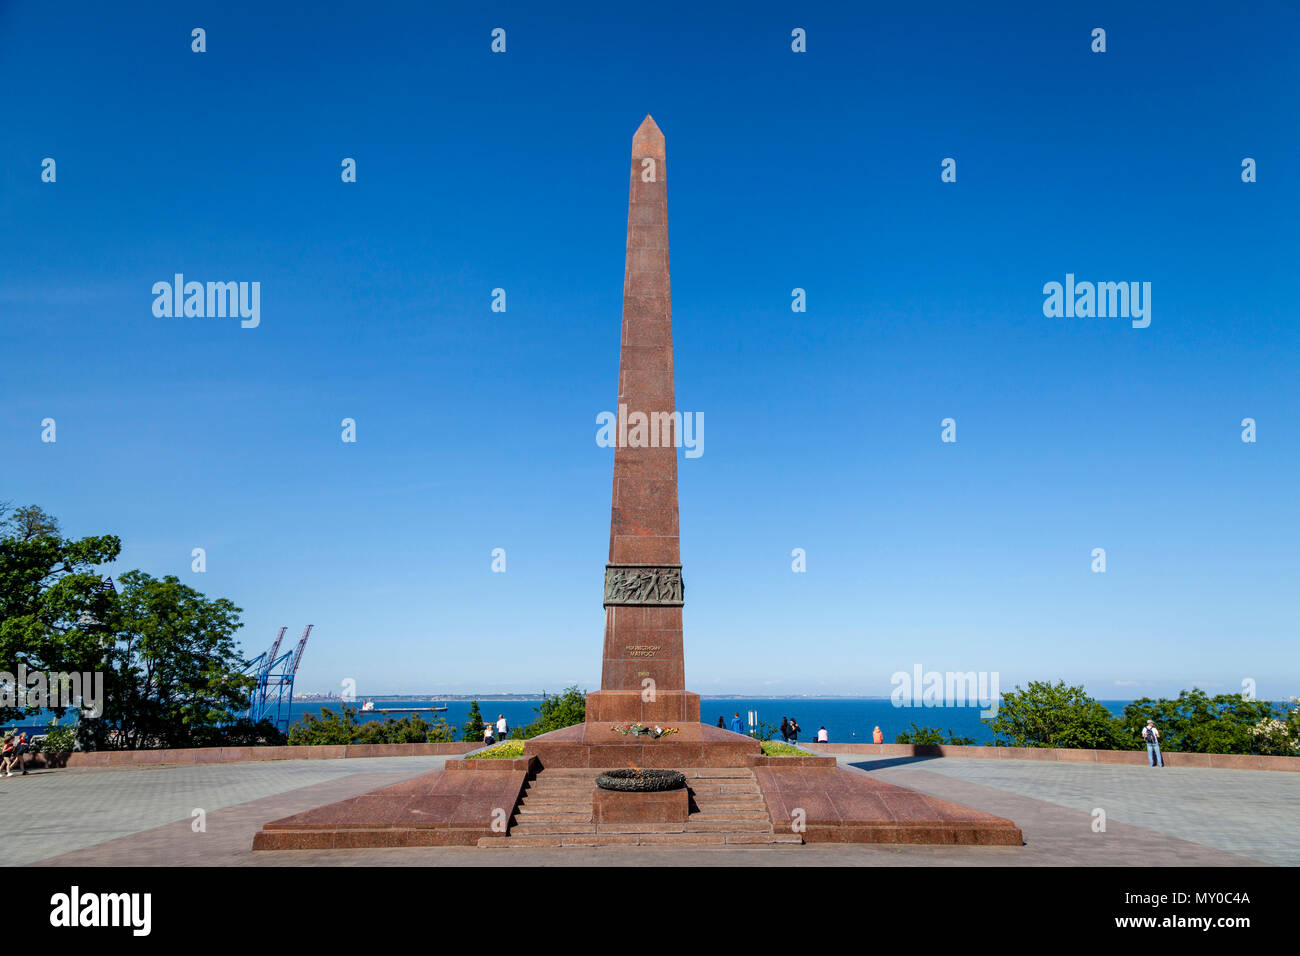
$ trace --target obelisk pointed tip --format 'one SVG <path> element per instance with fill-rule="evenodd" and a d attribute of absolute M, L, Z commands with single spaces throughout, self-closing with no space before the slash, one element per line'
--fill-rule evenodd
<path fill-rule="evenodd" d="M 634 152 L 643 155 L 647 154 L 660 156 L 664 155 L 665 140 L 664 135 L 651 115 L 647 114 L 635 133 L 633 142 Z"/>

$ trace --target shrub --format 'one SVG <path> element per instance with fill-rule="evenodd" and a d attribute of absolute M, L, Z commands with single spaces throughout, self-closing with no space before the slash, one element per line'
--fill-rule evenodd
<path fill-rule="evenodd" d="M 1281 742 L 1277 732 L 1258 734 L 1254 730 L 1262 725 L 1267 728 L 1270 721 L 1289 716 L 1269 702 L 1245 699 L 1239 694 L 1222 694 L 1212 697 L 1198 688 L 1180 693 L 1177 699 L 1140 699 L 1125 706 L 1120 724 L 1125 735 L 1125 745 L 1132 749 L 1141 749 L 1140 731 L 1148 719 L 1154 720 L 1161 733 L 1161 750 L 1195 753 L 1245 754 L 1273 752 Z"/>
<path fill-rule="evenodd" d="M 899 733 L 896 738 L 896 744 L 968 746 L 976 743 L 974 738 L 956 736 L 950 728 L 945 739 L 944 733 L 940 728 L 927 726 L 919 727 L 912 721 L 910 731 L 904 731 Z"/>
<path fill-rule="evenodd" d="M 441 716 L 431 724 L 417 714 L 399 719 L 387 718 L 381 721 L 358 722 L 356 709 L 343 705 L 341 714 L 336 715 L 328 708 L 323 708 L 320 717 L 307 713 L 289 729 L 288 744 L 294 745 L 387 744 L 455 741 L 455 731 Z"/>
<path fill-rule="evenodd" d="M 75 727 L 65 727 L 52 723 L 45 733 L 44 739 L 38 742 L 32 742 L 31 753 L 62 754 L 73 752 L 76 736 Z"/>
<path fill-rule="evenodd" d="M 544 692 L 539 706 L 534 708 L 539 714 L 538 719 L 509 736 L 513 739 L 530 738 L 549 732 L 585 722 L 585 692 L 576 686 L 572 685 L 556 695 L 548 695 Z"/>
<path fill-rule="evenodd" d="M 1123 735 L 1120 724 L 1104 706 L 1086 694 L 1082 686 L 1066 686 L 1063 680 L 1055 683 L 1031 681 L 1023 691 L 1019 686 L 1002 696 L 997 714 L 988 723 L 997 744 L 1024 747 L 1079 748 L 1086 749 L 1135 749 L 1134 739 Z"/>

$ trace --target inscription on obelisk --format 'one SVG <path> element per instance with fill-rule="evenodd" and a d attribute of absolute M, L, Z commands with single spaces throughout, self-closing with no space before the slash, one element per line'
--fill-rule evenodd
<path fill-rule="evenodd" d="M 699 697 L 684 690 L 682 615 L 684 595 L 679 546 L 676 434 L 666 189 L 667 174 L 664 136 L 649 115 L 633 135 L 618 396 L 620 420 L 640 412 L 659 425 L 666 440 L 635 447 L 620 440 L 615 450 L 609 558 L 605 574 L 606 621 L 601 691 L 588 696 L 587 720 L 699 721 Z"/>

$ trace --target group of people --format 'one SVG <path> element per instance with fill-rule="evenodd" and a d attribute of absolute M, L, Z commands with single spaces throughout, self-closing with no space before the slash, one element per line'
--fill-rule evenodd
<path fill-rule="evenodd" d="M 508 724 L 504 715 L 499 714 L 495 724 L 488 722 L 484 724 L 483 742 L 486 747 L 500 741 L 506 739 L 508 732 Z"/>
<path fill-rule="evenodd" d="M 799 734 L 802 729 L 795 718 L 783 716 L 780 727 L 781 738 L 784 743 L 793 745 L 797 744 Z M 736 733 L 745 733 L 744 726 L 738 712 L 734 712 L 731 722 L 730 730 Z M 824 725 L 819 728 L 815 736 L 815 743 L 829 743 L 829 733 Z M 878 744 L 883 743 L 884 738 L 881 729 L 877 724 L 873 732 L 873 742 Z M 727 729 L 724 718 L 720 716 L 716 725 L 722 729 Z"/>
<path fill-rule="evenodd" d="M 783 716 L 780 727 L 781 740 L 787 744 L 797 744 L 798 736 L 802 729 L 795 718 Z M 730 731 L 737 733 L 745 733 L 744 725 L 738 712 L 734 712 L 731 722 Z M 829 734 L 824 724 L 817 732 L 815 740 L 820 743 L 829 743 Z M 727 729 L 724 718 L 719 716 L 717 726 L 722 729 Z M 879 726 L 875 730 L 879 735 Z"/>
<path fill-rule="evenodd" d="M 3 743 L 0 747 L 0 776 L 13 776 L 15 766 L 21 771 L 21 775 L 27 775 L 28 771 L 25 765 L 25 756 L 30 748 L 26 732 L 15 733 L 11 730 L 3 737 Z"/>

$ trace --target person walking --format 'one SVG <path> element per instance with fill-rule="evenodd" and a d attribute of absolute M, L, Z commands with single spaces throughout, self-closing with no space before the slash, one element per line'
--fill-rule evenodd
<path fill-rule="evenodd" d="M 498 740 L 504 741 L 508 733 L 508 726 L 506 718 L 500 713 L 496 723 L 496 736 Z"/>
<path fill-rule="evenodd" d="M 787 744 L 789 743 L 789 722 L 788 717 L 783 716 L 780 729 L 783 742 Z"/>
<path fill-rule="evenodd" d="M 6 738 L 2 758 L 0 758 L 0 772 L 4 772 L 8 776 L 13 776 L 13 769 L 16 765 L 20 770 L 22 775 L 28 774 L 25 764 L 25 755 L 29 749 L 26 731 Z"/>
<path fill-rule="evenodd" d="M 1163 760 L 1159 745 L 1160 731 L 1154 726 L 1154 721 L 1149 719 L 1142 731 L 1142 736 L 1146 744 L 1151 767 L 1163 767 Z"/>
<path fill-rule="evenodd" d="M 3 742 L 0 746 L 0 775 L 7 775 L 12 776 L 10 769 L 12 765 L 15 746 L 14 741 L 15 735 L 13 731 L 10 731 L 4 735 Z"/>
<path fill-rule="evenodd" d="M 743 733 L 743 725 L 739 716 L 738 712 L 735 712 L 731 724 L 731 731 L 737 733 Z"/>
<path fill-rule="evenodd" d="M 25 756 L 29 751 L 30 747 L 30 743 L 26 732 L 22 732 L 16 742 L 14 755 L 19 769 L 22 775 L 29 775 L 25 765 Z"/>
<path fill-rule="evenodd" d="M 874 728 L 872 738 L 874 744 L 883 744 L 884 740 L 883 732 L 878 724 Z"/>

